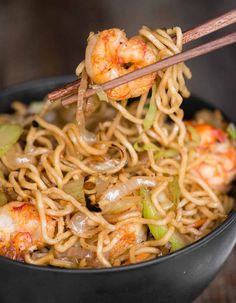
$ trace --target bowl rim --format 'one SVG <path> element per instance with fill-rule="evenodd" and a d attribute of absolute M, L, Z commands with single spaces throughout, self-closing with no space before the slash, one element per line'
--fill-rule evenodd
<path fill-rule="evenodd" d="M 236 209 L 229 214 L 227 218 L 212 231 L 208 234 L 202 238 L 196 241 L 177 251 L 164 256 L 159 257 L 151 260 L 129 265 L 125 265 L 108 268 L 101 268 L 71 269 L 55 267 L 36 265 L 25 263 L 19 261 L 13 260 L 3 256 L 0 256 L 0 265 L 2 262 L 8 264 L 11 266 L 17 266 L 34 270 L 49 272 L 68 274 L 99 274 L 119 272 L 129 271 L 141 269 L 141 268 L 156 265 L 163 262 L 167 262 L 171 259 L 177 258 L 180 256 L 188 254 L 203 246 L 212 240 L 220 235 L 226 229 L 235 222 L 236 225 Z M 47 85 L 54 84 L 57 82 L 71 81 L 75 78 L 73 75 L 63 75 L 57 76 L 49 77 L 37 80 L 33 80 L 24 82 L 10 86 L 0 91 L 0 98 L 9 94 L 13 91 L 15 92 L 19 91 L 26 90 L 33 86 L 39 88 L 43 86 L 47 83 Z"/>
<path fill-rule="evenodd" d="M 64 75 L 58 75 L 40 78 L 38 79 L 33 79 L 20 82 L 16 83 L 12 85 L 8 85 L 2 88 L 0 88 L 0 98 L 4 97 L 9 94 L 10 94 L 14 91 L 15 92 L 19 92 L 25 90 L 27 90 L 32 87 L 37 88 L 45 87 L 45 85 L 49 86 L 52 85 L 54 86 L 55 84 L 60 86 L 62 84 L 57 84 L 60 83 L 65 83 L 73 81 L 77 79 L 77 77 L 73 74 L 66 74 Z"/>

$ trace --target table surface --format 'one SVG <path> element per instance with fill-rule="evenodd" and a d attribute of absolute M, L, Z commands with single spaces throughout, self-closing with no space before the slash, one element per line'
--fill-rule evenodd
<path fill-rule="evenodd" d="M 236 301 L 236 274 L 235 270 L 236 266 L 236 247 L 215 279 L 209 286 L 202 294 L 194 303 L 235 303 Z"/>

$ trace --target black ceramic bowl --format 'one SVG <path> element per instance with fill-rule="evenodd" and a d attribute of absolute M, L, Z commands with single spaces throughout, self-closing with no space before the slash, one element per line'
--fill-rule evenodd
<path fill-rule="evenodd" d="M 184 249 L 158 259 L 135 265 L 108 269 L 91 269 L 71 270 L 55 268 L 33 266 L 13 261 L 0 257 L 0 303 L 6 303 L 50 303 L 107 302 L 119 303 L 130 302 L 158 302 L 179 303 L 190 302 L 196 298 L 216 275 L 235 245 L 236 239 L 236 212 L 232 212 L 224 223 L 207 236 Z M 71 76 L 66 76 L 31 82 L 10 88 L 0 94 L 0 111 L 8 111 L 12 100 L 21 100 L 28 103 L 32 100 L 40 100 L 47 92 L 73 79 Z M 190 118 L 192 113 L 202 108 L 210 107 L 209 105 L 193 97 L 184 103 L 187 118 Z"/>

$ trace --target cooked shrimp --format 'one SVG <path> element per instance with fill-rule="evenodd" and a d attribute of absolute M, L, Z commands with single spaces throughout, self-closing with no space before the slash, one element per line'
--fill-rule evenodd
<path fill-rule="evenodd" d="M 24 252 L 28 249 L 33 246 L 37 246 L 38 249 L 43 248 L 45 244 L 42 236 L 40 220 L 38 212 L 34 205 L 24 202 L 10 202 L 0 208 L 0 255 L 5 256 L 12 259 L 24 260 Z M 49 217 L 47 218 L 48 222 L 48 234 L 53 236 L 55 225 L 55 221 Z"/>
<path fill-rule="evenodd" d="M 110 252 L 109 255 L 111 259 L 115 259 L 123 254 L 134 245 L 142 242 L 146 240 L 147 235 L 147 231 L 146 226 L 136 223 L 137 224 L 131 223 L 133 224 L 127 224 L 119 228 L 115 231 L 113 232 L 112 239 L 117 238 L 117 242 Z"/>
<path fill-rule="evenodd" d="M 101 84 L 145 66 L 149 65 L 156 62 L 156 57 L 149 45 L 142 41 L 140 37 L 136 36 L 128 40 L 124 31 L 114 28 L 112 29 L 106 30 L 90 36 L 89 38 L 85 56 L 85 62 L 86 70 L 90 78 L 97 84 Z M 109 97 L 116 100 L 121 100 L 139 96 L 150 89 L 154 81 L 156 74 L 154 73 L 122 85 L 107 92 Z"/>
<path fill-rule="evenodd" d="M 214 127 L 208 124 L 197 124 L 191 123 L 191 126 L 194 127 L 197 132 L 200 136 L 200 143 L 196 151 L 201 155 L 206 155 L 206 158 L 198 166 L 194 168 L 194 172 L 198 175 L 205 180 L 210 187 L 218 192 L 222 192 L 227 190 L 230 183 L 235 178 L 236 174 L 236 150 L 234 146 L 229 139 L 227 133 L 220 129 Z"/>

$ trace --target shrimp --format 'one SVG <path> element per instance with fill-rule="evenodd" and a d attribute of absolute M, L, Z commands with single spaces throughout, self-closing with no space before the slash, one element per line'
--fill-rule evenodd
<path fill-rule="evenodd" d="M 43 239 L 42 234 L 39 215 L 37 210 L 34 205 L 24 202 L 9 202 L 0 208 L 0 255 L 5 256 L 12 259 L 24 261 L 24 254 L 30 247 L 35 246 L 40 249 L 44 247 L 45 243 Z M 55 221 L 51 218 L 47 217 L 47 229 L 48 235 L 53 235 L 55 227 Z"/>
<path fill-rule="evenodd" d="M 146 226 L 137 223 L 133 224 L 127 224 L 119 228 L 116 231 L 115 230 L 111 236 L 112 239 L 117 238 L 117 242 L 110 252 L 109 255 L 111 259 L 115 259 L 123 254 L 134 245 L 138 244 L 146 240 L 147 236 L 147 231 Z"/>
<path fill-rule="evenodd" d="M 85 57 L 85 65 L 88 76 L 97 84 L 101 84 L 140 68 L 156 62 L 156 57 L 151 47 L 147 44 L 138 36 L 133 37 L 128 40 L 124 31 L 116 28 L 110 29 L 89 36 Z M 157 73 L 153 73 L 110 90 L 107 93 L 111 99 L 120 100 L 137 97 L 146 92 L 152 87 Z"/>
<path fill-rule="evenodd" d="M 225 133 L 222 129 L 216 128 L 206 123 L 202 124 L 191 123 L 190 122 L 191 126 L 195 129 L 200 137 L 200 143 L 198 147 L 197 146 L 197 151 L 200 156 L 205 154 L 206 158 L 196 167 L 194 169 L 194 173 L 198 176 L 205 180 L 208 185 L 213 189 L 218 192 L 224 192 L 228 190 L 230 184 L 236 175 L 236 150 L 233 144 L 228 137 L 227 133 Z"/>

